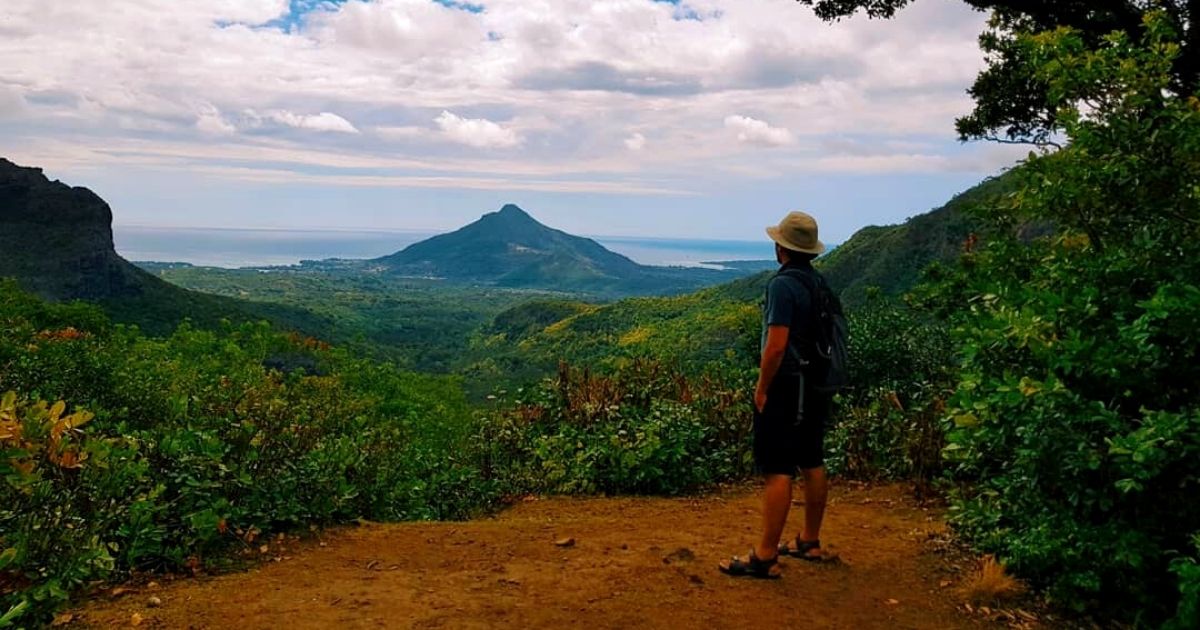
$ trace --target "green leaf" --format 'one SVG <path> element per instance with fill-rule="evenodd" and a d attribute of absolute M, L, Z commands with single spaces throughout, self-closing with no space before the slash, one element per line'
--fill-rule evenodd
<path fill-rule="evenodd" d="M 0 553 L 0 571 L 7 569 L 10 564 L 16 559 L 18 552 L 16 548 L 8 548 L 1 552 Z"/>
<path fill-rule="evenodd" d="M 972 428 L 978 426 L 980 422 L 979 418 L 973 413 L 964 413 L 955 416 L 954 419 L 955 425 L 961 428 Z"/>

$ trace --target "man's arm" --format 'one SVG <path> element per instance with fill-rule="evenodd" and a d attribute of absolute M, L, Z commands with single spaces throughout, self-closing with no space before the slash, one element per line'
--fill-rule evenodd
<path fill-rule="evenodd" d="M 785 325 L 769 325 L 767 340 L 762 353 L 760 368 L 760 373 L 755 395 L 755 407 L 760 412 L 764 410 L 767 400 L 767 392 L 781 365 L 786 352 L 789 339 L 789 327 Z"/>

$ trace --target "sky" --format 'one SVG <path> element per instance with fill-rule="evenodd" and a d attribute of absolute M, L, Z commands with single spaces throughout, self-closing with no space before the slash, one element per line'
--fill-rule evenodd
<path fill-rule="evenodd" d="M 823 240 L 836 244 L 864 225 L 892 223 L 939 206 L 956 193 L 1014 164 L 1027 150 L 1004 145 L 957 142 L 952 121 L 972 108 L 966 89 L 985 63 L 976 40 L 988 17 L 955 0 L 918 0 L 891 20 L 850 19 L 828 24 L 792 0 L 266 0 L 3 0 L 0 4 L 0 155 L 23 165 L 43 167 L 49 177 L 93 189 L 111 204 L 118 225 L 218 227 L 453 229 L 511 201 L 553 227 L 588 235 L 754 239 L 790 210 L 805 210 L 819 219 Z"/>

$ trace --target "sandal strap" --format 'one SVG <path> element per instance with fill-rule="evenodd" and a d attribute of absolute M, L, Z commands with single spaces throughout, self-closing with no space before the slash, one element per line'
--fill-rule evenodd
<path fill-rule="evenodd" d="M 772 572 L 777 566 L 778 557 L 767 560 L 762 560 L 757 557 L 752 549 L 746 557 L 733 556 L 727 565 L 720 567 L 721 571 L 732 576 L 744 576 L 760 578 L 777 578 L 778 574 Z"/>
<path fill-rule="evenodd" d="M 779 545 L 779 554 L 791 557 L 806 557 L 810 551 L 821 549 L 821 545 L 819 540 L 805 541 L 798 537 L 792 542 L 784 542 Z"/>
<path fill-rule="evenodd" d="M 797 537 L 795 541 L 796 543 L 796 550 L 801 553 L 805 553 L 814 549 L 820 549 L 821 545 L 820 540 L 804 541 Z"/>
<path fill-rule="evenodd" d="M 754 549 L 751 549 L 748 556 L 749 566 L 763 568 L 769 568 L 778 563 L 778 555 L 775 557 L 768 560 L 763 560 L 757 557 Z"/>

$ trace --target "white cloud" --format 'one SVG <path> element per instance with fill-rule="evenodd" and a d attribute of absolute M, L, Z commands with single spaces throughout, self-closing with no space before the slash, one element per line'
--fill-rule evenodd
<path fill-rule="evenodd" d="M 210 105 L 203 108 L 201 112 L 197 115 L 197 119 L 195 125 L 197 129 L 206 134 L 219 135 L 228 135 L 236 133 L 237 129 L 233 124 L 224 119 L 217 108 Z"/>
<path fill-rule="evenodd" d="M 521 138 L 517 133 L 494 122 L 483 118 L 463 118 L 451 112 L 444 110 L 434 121 L 446 136 L 454 142 L 478 148 L 510 148 L 521 144 Z"/>
<path fill-rule="evenodd" d="M 259 114 L 251 110 L 248 114 L 253 118 L 264 119 L 284 126 L 315 131 L 358 134 L 359 132 L 349 121 L 335 114 L 327 112 L 311 115 L 304 115 L 285 110 L 274 110 Z"/>
<path fill-rule="evenodd" d="M 478 14 L 446 6 L 430 0 L 375 0 L 371 2 L 348 2 L 335 11 L 317 14 L 312 30 L 315 37 L 323 41 L 356 48 L 383 52 L 407 65 L 416 58 L 457 54 L 471 41 L 482 41 L 487 38 L 483 23 Z"/>
<path fill-rule="evenodd" d="M 735 184 L 766 173 L 789 173 L 796 163 L 829 158 L 824 167 L 865 174 L 902 167 L 906 158 L 865 153 L 854 160 L 823 140 L 851 133 L 862 143 L 913 142 L 907 164 L 943 173 L 959 164 L 952 123 L 971 106 L 964 91 L 984 61 L 975 40 L 987 18 L 957 0 L 921 0 L 890 20 L 868 20 L 860 16 L 829 25 L 815 18 L 810 8 L 776 0 L 688 0 L 687 7 L 648 0 L 484 0 L 486 10 L 476 13 L 425 0 L 325 3 L 286 32 L 268 23 L 289 13 L 289 0 L 115 0 L 111 3 L 57 2 L 49 20 L 45 0 L 0 0 L 0 82 L 0 122 L 17 110 L 23 122 L 0 129 L 8 146 L 88 146 L 94 169 L 131 159 L 175 165 L 216 164 L 315 171 L 360 168 L 388 177 L 475 177 L 476 184 L 514 174 L 532 177 L 649 181 L 645 186 L 669 188 L 701 171 L 714 173 L 713 186 Z M 519 147 L 523 150 L 503 154 L 480 150 Z M 750 155 L 747 145 L 774 147 Z"/>
<path fill-rule="evenodd" d="M 724 123 L 725 127 L 736 132 L 739 142 L 761 146 L 776 147 L 789 145 L 795 143 L 795 138 L 787 128 L 773 127 L 761 120 L 739 115 L 730 115 L 725 118 Z"/>
<path fill-rule="evenodd" d="M 418 188 L 459 190 L 526 191 L 572 193 L 669 196 L 694 196 L 697 192 L 680 188 L 658 187 L 637 182 L 620 182 L 585 180 L 544 180 L 503 177 L 473 177 L 465 176 L 445 177 L 421 176 L 319 175 L 279 169 L 212 166 L 192 167 L 188 172 L 203 173 L 249 182 L 282 184 L 301 182 L 340 186 L 383 188 Z"/>
<path fill-rule="evenodd" d="M 215 19 L 253 24 L 263 23 L 280 16 L 287 12 L 288 6 L 288 0 L 210 0 L 201 7 L 189 7 L 184 9 L 199 13 L 211 15 Z M 164 0 L 149 0 L 154 4 L 170 4 L 174 6 L 178 4 Z"/>

